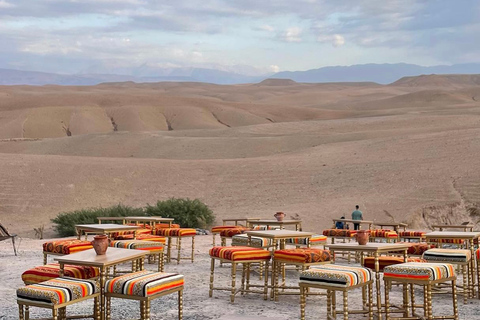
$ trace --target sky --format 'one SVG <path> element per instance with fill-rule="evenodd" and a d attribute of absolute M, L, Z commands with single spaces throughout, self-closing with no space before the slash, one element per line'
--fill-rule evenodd
<path fill-rule="evenodd" d="M 145 68 L 196 67 L 220 69 L 250 75 L 256 75 L 269 72 L 306 70 L 328 66 L 373 63 L 411 63 L 425 66 L 480 62 L 480 1 L 476 0 L 198 0 L 0 0 L 0 68 L 62 73 L 106 73 L 131 74 Z"/>

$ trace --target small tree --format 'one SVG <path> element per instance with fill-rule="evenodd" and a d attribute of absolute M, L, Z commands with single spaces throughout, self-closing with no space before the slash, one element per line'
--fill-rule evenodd
<path fill-rule="evenodd" d="M 146 214 L 150 216 L 159 216 L 167 218 L 174 218 L 175 222 L 179 224 L 183 227 L 192 228 L 205 228 L 213 224 L 215 217 L 211 209 L 205 204 L 198 199 L 171 198 L 164 201 L 158 201 L 156 205 L 153 206 L 149 205 L 145 208 Z"/>

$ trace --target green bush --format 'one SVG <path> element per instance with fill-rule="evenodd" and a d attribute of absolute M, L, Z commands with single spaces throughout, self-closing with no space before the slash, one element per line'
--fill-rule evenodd
<path fill-rule="evenodd" d="M 118 205 L 106 208 L 92 208 L 60 213 L 57 217 L 51 220 L 52 222 L 56 224 L 54 227 L 58 234 L 63 237 L 75 235 L 75 224 L 94 224 L 98 223 L 97 217 L 106 216 L 104 217 L 139 216 L 143 216 L 144 212 L 142 208 L 135 208 L 118 204 Z"/>
<path fill-rule="evenodd" d="M 175 223 L 180 224 L 181 227 L 194 228 L 206 228 L 214 223 L 215 217 L 211 209 L 205 204 L 198 199 L 191 200 L 187 198 L 171 198 L 164 201 L 158 201 L 155 206 L 147 205 L 145 210 L 147 215 L 152 216 L 159 216 L 167 218 L 174 218 Z"/>

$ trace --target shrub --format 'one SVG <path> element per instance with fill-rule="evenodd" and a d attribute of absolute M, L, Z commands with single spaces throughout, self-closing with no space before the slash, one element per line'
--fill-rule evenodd
<path fill-rule="evenodd" d="M 198 199 L 191 200 L 187 198 L 171 198 L 164 201 L 158 201 L 155 206 L 147 205 L 145 210 L 147 215 L 152 216 L 159 216 L 167 218 L 174 218 L 175 222 L 179 224 L 183 227 L 192 228 L 205 228 L 213 224 L 215 217 L 211 209 L 205 204 Z"/>
<path fill-rule="evenodd" d="M 52 222 L 56 224 L 54 227 L 58 234 L 63 237 L 75 235 L 75 224 L 94 224 L 98 223 L 97 217 L 106 216 L 106 217 L 137 216 L 142 216 L 144 213 L 142 208 L 135 208 L 118 204 L 118 205 L 106 208 L 92 208 L 60 213 L 57 217 L 51 220 Z"/>

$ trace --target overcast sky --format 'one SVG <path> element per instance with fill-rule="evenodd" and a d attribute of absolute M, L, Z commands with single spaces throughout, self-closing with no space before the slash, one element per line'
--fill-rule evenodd
<path fill-rule="evenodd" d="M 69 73 L 86 72 L 127 72 L 128 68 L 145 65 L 163 67 L 171 66 L 228 68 L 253 73 L 252 67 L 262 72 L 311 69 L 332 65 L 347 65 L 369 63 L 392 63 L 403 62 L 424 65 L 450 64 L 480 62 L 480 1 L 475 0 L 81 0 L 0 0 L 0 68 Z"/>

